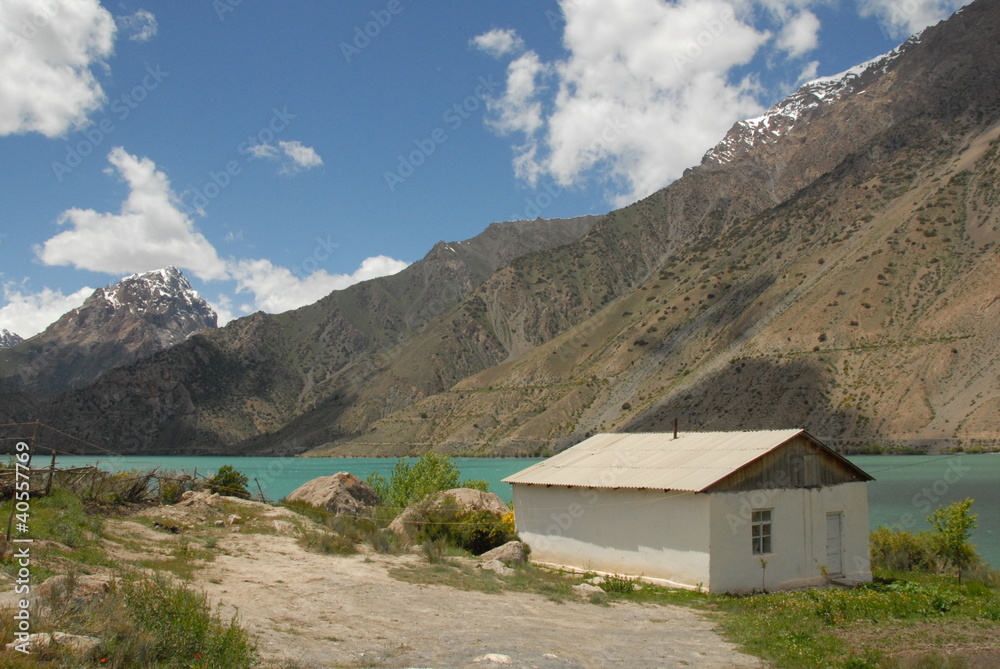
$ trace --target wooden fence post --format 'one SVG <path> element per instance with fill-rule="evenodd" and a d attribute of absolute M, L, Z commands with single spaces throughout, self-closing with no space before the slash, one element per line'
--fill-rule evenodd
<path fill-rule="evenodd" d="M 56 454 L 54 449 L 50 449 L 51 453 L 51 461 L 48 478 L 45 491 L 45 496 L 49 496 L 51 492 L 52 483 L 56 467 Z"/>

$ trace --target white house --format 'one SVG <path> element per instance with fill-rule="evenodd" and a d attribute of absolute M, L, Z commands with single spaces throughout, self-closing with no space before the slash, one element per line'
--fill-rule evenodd
<path fill-rule="evenodd" d="M 669 434 L 598 434 L 559 454 L 503 479 L 512 484 L 517 531 L 537 563 L 576 569 L 635 576 L 668 585 L 737 593 L 825 584 L 832 577 L 858 582 L 871 581 L 867 484 L 873 478 L 801 429 L 746 432 L 713 432 Z"/>

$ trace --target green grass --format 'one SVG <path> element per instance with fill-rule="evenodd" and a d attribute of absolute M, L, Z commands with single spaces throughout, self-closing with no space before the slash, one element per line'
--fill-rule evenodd
<path fill-rule="evenodd" d="M 107 559 L 99 544 L 103 534 L 103 521 L 100 516 L 88 513 L 82 501 L 74 494 L 57 486 L 48 497 L 31 498 L 28 522 L 29 530 L 28 535 L 36 541 L 42 540 L 54 542 L 59 545 L 46 548 L 51 555 L 65 557 L 79 563 L 91 565 L 107 565 Z M 11 508 L 11 500 L 7 501 L 0 506 L 0 517 L 5 521 L 0 531 L 5 531 Z M 16 572 L 16 565 L 0 562 L 0 569 L 12 573 Z M 45 570 L 35 570 L 35 577 L 40 576 Z M 12 537 L 17 538 L 20 534 L 15 530 Z"/>
<path fill-rule="evenodd" d="M 29 536 L 36 541 L 32 548 L 31 581 L 35 587 L 54 574 L 67 574 L 72 584 L 76 574 L 93 572 L 96 564 L 115 575 L 107 590 L 72 596 L 73 588 L 53 588 L 33 605 L 32 632 L 62 632 L 98 638 L 101 643 L 89 653 L 65 648 L 33 648 L 29 655 L 0 649 L 0 666 L 25 669 L 97 666 L 142 669 L 147 668 L 240 669 L 257 665 L 256 640 L 233 619 L 228 620 L 213 611 L 204 594 L 190 589 L 178 577 L 189 579 L 197 567 L 214 556 L 208 540 L 184 535 L 166 545 L 172 552 L 162 560 L 128 564 L 112 559 L 105 550 L 114 543 L 142 553 L 149 546 L 133 540 L 117 540 L 104 535 L 104 515 L 115 515 L 115 504 L 96 506 L 81 500 L 83 493 L 70 491 L 57 484 L 49 496 L 30 499 Z M 15 628 L 11 610 L 0 610 L 0 647 L 14 639 Z M 15 574 L 19 565 L 9 559 L 0 565 L 0 569 Z M 152 578 L 135 567 L 149 567 L 156 576 Z M 0 514 L 9 513 L 10 500 L 0 506 Z"/>
<path fill-rule="evenodd" d="M 977 637 L 995 639 L 1000 633 L 1000 596 L 995 583 L 978 581 L 960 583 L 953 577 L 908 572 L 904 574 L 884 573 L 874 583 L 853 589 L 827 588 L 748 596 L 713 598 L 715 605 L 723 612 L 722 627 L 728 637 L 749 652 L 769 660 L 779 667 L 841 667 L 855 669 L 894 666 L 892 656 L 908 649 L 921 628 L 929 625 L 936 630 L 936 645 L 943 646 L 974 642 Z M 876 633 L 877 648 L 871 642 L 873 629 Z"/>

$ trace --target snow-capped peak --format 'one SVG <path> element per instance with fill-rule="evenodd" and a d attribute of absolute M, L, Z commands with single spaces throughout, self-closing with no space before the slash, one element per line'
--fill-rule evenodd
<path fill-rule="evenodd" d="M 116 311 L 125 308 L 140 317 L 148 313 L 162 313 L 169 311 L 196 316 L 211 323 L 210 328 L 215 326 L 216 314 L 207 303 L 191 286 L 184 274 L 173 265 L 162 269 L 129 275 L 117 283 L 98 290 L 96 294 Z"/>
<path fill-rule="evenodd" d="M 0 349 L 13 347 L 25 340 L 22 337 L 15 333 L 13 333 L 6 329 L 2 329 L 0 332 Z"/>
<path fill-rule="evenodd" d="M 889 71 L 893 63 L 909 48 L 920 41 L 919 33 L 898 47 L 887 53 L 835 75 L 815 79 L 804 84 L 795 92 L 771 108 L 762 116 L 737 122 L 721 142 L 707 152 L 702 163 L 728 164 L 739 154 L 759 144 L 773 142 L 790 131 L 805 116 L 819 107 L 832 103 L 851 94 L 861 93 L 871 82 Z"/>

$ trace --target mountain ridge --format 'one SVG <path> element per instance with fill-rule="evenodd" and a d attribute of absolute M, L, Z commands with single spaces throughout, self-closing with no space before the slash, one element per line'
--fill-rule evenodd
<path fill-rule="evenodd" d="M 244 439 L 272 432 L 313 406 L 341 399 L 363 385 L 368 370 L 387 352 L 513 257 L 567 243 L 590 229 L 597 217 L 586 216 L 568 219 L 505 222 L 494 224 L 469 241 L 436 244 L 424 258 L 394 275 L 366 281 L 331 294 L 312 305 L 273 316 L 259 313 L 230 322 L 222 328 L 197 334 L 182 343 L 106 373 L 89 386 L 43 401 L 37 410 L 49 422 L 93 442 L 102 440 L 120 452 L 213 452 L 229 449 Z"/>
<path fill-rule="evenodd" d="M 8 387 L 41 396 L 52 396 L 64 391 L 85 386 L 107 370 L 127 364 L 182 341 L 195 332 L 217 326 L 217 315 L 205 300 L 201 298 L 178 269 L 171 267 L 127 276 L 115 283 L 95 290 L 81 306 L 64 314 L 42 332 L 0 353 L 0 378 Z"/>

